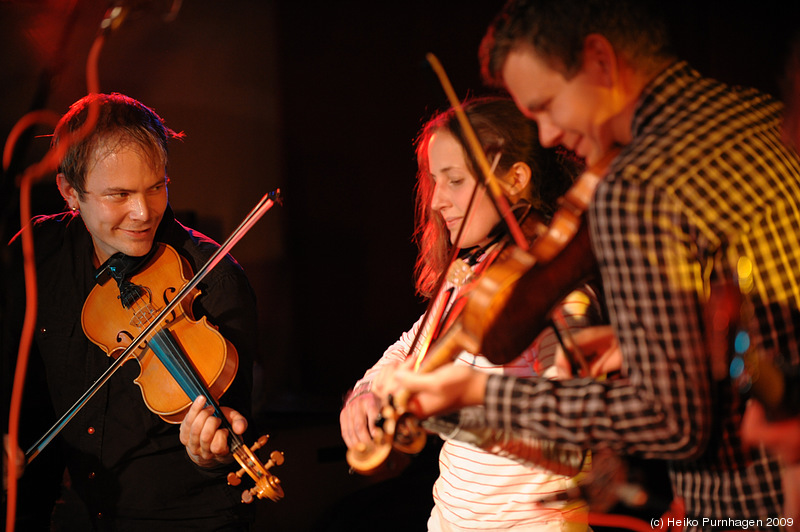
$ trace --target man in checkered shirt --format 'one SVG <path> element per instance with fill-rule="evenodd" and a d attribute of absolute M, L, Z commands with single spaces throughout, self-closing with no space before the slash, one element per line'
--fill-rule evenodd
<path fill-rule="evenodd" d="M 704 343 L 704 309 L 712 283 L 732 277 L 742 256 L 752 265 L 752 343 L 759 353 L 792 373 L 800 363 L 800 161 L 796 152 L 781 144 L 781 103 L 753 90 L 735 89 L 702 76 L 669 52 L 665 28 L 636 0 L 512 0 L 492 25 L 480 49 L 485 79 L 506 88 L 523 112 L 538 123 L 543 146 L 561 145 L 584 157 L 590 166 L 601 162 L 609 152 L 617 152 L 587 211 L 592 247 L 599 264 L 608 311 L 621 358 L 620 377 L 603 381 L 576 378 L 564 381 L 478 375 L 449 365 L 427 376 L 399 370 L 395 383 L 416 392 L 408 408 L 422 417 L 470 404 L 485 404 L 488 425 L 499 428 L 530 431 L 538 437 L 595 448 L 608 447 L 620 454 L 667 461 L 674 494 L 685 502 L 686 516 L 701 524 L 706 520 L 761 519 L 761 525 L 748 528 L 770 530 L 768 519 L 782 516 L 781 463 L 759 448 L 748 448 L 741 442 L 740 425 L 746 401 L 726 378 L 714 378 Z M 481 352 L 492 360 L 526 334 L 525 301 L 536 301 L 536 285 L 524 276 L 506 308 L 485 335 Z"/>

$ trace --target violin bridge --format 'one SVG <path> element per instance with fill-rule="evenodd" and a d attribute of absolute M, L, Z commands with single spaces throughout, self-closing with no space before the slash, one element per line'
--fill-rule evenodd
<path fill-rule="evenodd" d="M 141 329 L 147 326 L 154 317 L 159 313 L 159 309 L 155 308 L 153 305 L 148 303 L 135 311 L 130 321 L 130 325 Z"/>

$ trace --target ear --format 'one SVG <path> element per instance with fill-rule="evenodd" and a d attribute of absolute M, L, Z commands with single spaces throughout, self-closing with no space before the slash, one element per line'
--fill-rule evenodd
<path fill-rule="evenodd" d="M 504 179 L 506 186 L 506 192 L 513 198 L 517 197 L 526 190 L 529 185 L 531 178 L 531 169 L 528 164 L 521 162 L 516 162 L 511 168 Z"/>
<path fill-rule="evenodd" d="M 73 210 L 79 209 L 79 193 L 67 180 L 63 173 L 57 173 L 56 179 L 58 188 L 62 196 L 70 209 Z"/>
<path fill-rule="evenodd" d="M 616 51 L 607 38 L 599 34 L 589 34 L 584 41 L 583 54 L 581 72 L 589 76 L 591 80 L 600 85 L 606 87 L 612 86 L 618 80 L 618 56 Z"/>

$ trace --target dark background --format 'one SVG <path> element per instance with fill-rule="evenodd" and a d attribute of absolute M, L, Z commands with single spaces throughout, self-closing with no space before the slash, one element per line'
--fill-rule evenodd
<path fill-rule="evenodd" d="M 349 475 L 337 424 L 342 395 L 425 308 L 413 290 L 413 192 L 415 165 L 412 142 L 422 122 L 448 101 L 424 58 L 427 51 L 438 55 L 460 97 L 488 92 L 480 83 L 476 47 L 502 1 L 407 0 L 403 2 L 254 0 L 185 0 L 173 20 L 165 20 L 172 1 L 127 1 L 132 9 L 101 50 L 99 66 L 101 91 L 125 93 L 156 109 L 173 129 L 186 132 L 186 140 L 172 145 L 170 200 L 180 220 L 222 241 L 266 192 L 280 187 L 286 202 L 265 215 L 232 252 L 247 271 L 259 298 L 261 347 L 258 363 L 255 426 L 273 436 L 269 446 L 286 452 L 286 464 L 275 470 L 287 492 L 283 502 L 259 502 L 259 529 L 283 530 L 372 529 L 412 521 L 412 529 L 423 529 L 436 465 L 435 446 L 414 462 L 410 470 L 391 481 Z M 101 1 L 0 1 L 0 137 L 4 142 L 13 124 L 30 109 L 45 108 L 60 114 L 86 92 L 85 67 L 88 52 L 108 3 Z M 731 83 L 750 85 L 778 95 L 788 36 L 800 26 L 798 2 L 682 1 L 668 4 L 677 51 L 702 72 Z M 4 174 L 0 190 L 0 227 L 4 243 L 20 227 L 15 176 L 45 153 L 49 128 L 39 128 L 20 141 L 14 168 Z M 34 190 L 34 213 L 58 212 L 64 206 L 49 175 Z M 399 507 L 379 503 L 401 498 Z"/>

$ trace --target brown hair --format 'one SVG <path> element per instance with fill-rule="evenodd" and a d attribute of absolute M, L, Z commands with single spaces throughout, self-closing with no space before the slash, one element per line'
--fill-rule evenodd
<path fill-rule="evenodd" d="M 525 162 L 531 169 L 531 178 L 529 186 L 523 197 L 532 207 L 546 218 L 554 212 L 557 200 L 570 186 L 579 169 L 578 163 L 559 149 L 545 149 L 538 143 L 538 131 L 536 123 L 524 117 L 509 98 L 489 97 L 468 100 L 462 106 L 489 160 L 493 160 L 498 152 L 501 156 L 496 170 L 497 176 L 506 173 L 516 162 Z M 441 216 L 431 208 L 434 185 L 428 166 L 428 141 L 435 132 L 445 130 L 453 134 L 465 150 L 465 158 L 472 174 L 476 177 L 480 175 L 469 154 L 455 110 L 450 109 L 434 116 L 424 124 L 415 142 L 418 166 L 416 190 L 415 229 L 414 238 L 419 250 L 415 268 L 416 288 L 420 295 L 431 298 L 439 277 L 447 267 L 452 246 Z"/>
<path fill-rule="evenodd" d="M 580 69 L 585 38 L 591 34 L 600 34 L 607 38 L 617 51 L 624 54 L 630 62 L 645 70 L 660 66 L 665 58 L 673 57 L 665 23 L 657 0 L 509 0 L 490 26 L 480 45 L 479 55 L 483 77 L 486 83 L 499 87 L 504 86 L 501 73 L 509 52 L 525 46 L 531 47 L 555 69 L 559 70 L 569 79 Z"/>
<path fill-rule="evenodd" d="M 118 93 L 110 94 L 90 94 L 75 102 L 57 124 L 51 144 L 55 147 L 69 135 L 77 130 L 86 122 L 90 105 L 99 105 L 99 115 L 96 123 L 89 134 L 77 142 L 69 146 L 59 166 L 58 172 L 64 174 L 67 181 L 82 196 L 85 191 L 85 183 L 87 168 L 96 149 L 111 143 L 121 144 L 130 142 L 140 147 L 154 168 L 166 168 L 168 157 L 167 140 L 173 138 L 183 138 L 183 133 L 176 133 L 167 127 L 162 119 L 153 110 L 134 99 Z"/>

